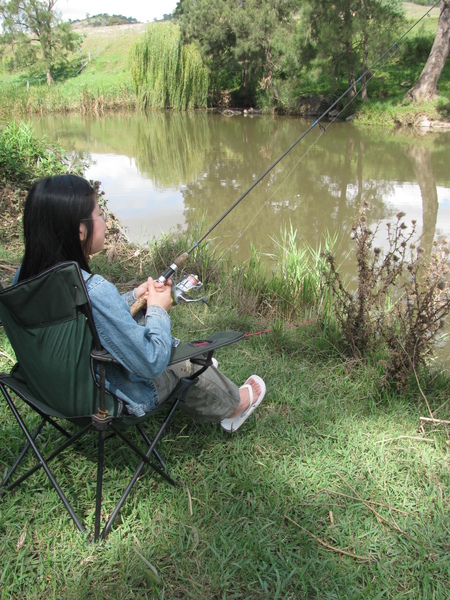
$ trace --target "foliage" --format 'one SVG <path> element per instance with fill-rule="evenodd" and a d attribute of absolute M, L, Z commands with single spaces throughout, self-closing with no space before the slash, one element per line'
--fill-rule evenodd
<path fill-rule="evenodd" d="M 43 85 L 42 64 L 38 62 L 33 68 L 24 66 L 30 62 L 25 56 L 20 63 L 18 53 L 4 52 L 3 64 L 15 69 L 13 74 L 2 73 L 2 94 L 0 98 L 0 114 L 6 116 L 36 113 L 44 114 L 77 111 L 99 114 L 112 110 L 136 108 L 137 101 L 127 56 L 137 37 L 146 28 L 142 23 L 124 28 L 109 27 L 101 32 L 96 28 L 84 28 L 82 53 L 74 55 L 71 69 L 66 65 L 62 68 L 55 62 L 53 71 L 55 83 L 49 90 Z M 211 17 L 207 24 L 214 42 L 213 33 L 217 33 L 216 48 L 222 43 L 231 50 L 220 54 L 224 62 L 214 63 L 209 78 L 209 104 L 223 106 L 227 103 L 242 106 L 249 105 L 262 107 L 282 113 L 301 114 L 305 99 L 312 94 L 328 95 L 338 84 L 343 92 L 347 86 L 345 78 L 336 79 L 330 69 L 323 67 L 327 64 L 327 56 L 322 60 L 314 55 L 314 45 L 310 46 L 311 55 L 304 56 L 300 51 L 305 37 L 299 14 L 294 13 L 294 22 L 275 29 L 271 42 L 273 73 L 273 89 L 269 84 L 267 71 L 261 80 L 254 76 L 256 65 L 251 64 L 247 73 L 247 88 L 242 88 L 243 71 L 233 57 L 234 37 L 220 38 L 221 30 L 228 23 L 218 9 L 229 4 L 221 0 L 217 4 L 211 1 L 205 9 L 205 15 Z M 399 46 L 399 52 L 387 60 L 385 65 L 376 71 L 367 88 L 370 102 L 358 107 L 358 113 L 363 115 L 365 122 L 391 123 L 402 122 L 403 100 L 407 83 L 412 84 L 419 76 L 423 66 L 414 50 L 417 46 L 415 38 L 419 36 L 420 56 L 425 52 L 427 36 L 435 36 L 438 19 L 438 10 L 434 9 L 430 18 L 424 20 L 420 29 L 413 30 Z M 439 82 L 438 91 L 442 99 L 449 96 L 450 64 L 448 60 Z M 406 3 L 407 16 L 413 24 L 424 12 L 420 6 Z M 446 110 L 443 105 L 440 115 L 431 115 L 432 121 L 446 116 Z"/>
<path fill-rule="evenodd" d="M 100 14 L 86 16 L 86 19 L 75 19 L 73 20 L 69 19 L 69 22 L 73 25 L 80 25 L 90 27 L 106 27 L 118 25 L 129 25 L 133 24 L 138 23 L 137 19 L 116 14 L 110 15 L 106 13 L 98 13 Z"/>
<path fill-rule="evenodd" d="M 369 228 L 366 216 L 367 204 L 361 210 L 359 221 L 353 228 L 353 238 L 355 243 L 358 275 L 357 288 L 353 293 L 343 282 L 332 253 L 325 254 L 330 270 L 327 276 L 327 282 L 333 294 L 335 318 L 339 324 L 344 338 L 352 355 L 357 358 L 365 357 L 372 352 L 387 349 L 385 381 L 404 389 L 410 376 L 426 364 L 432 353 L 442 329 L 444 317 L 450 312 L 450 287 L 448 263 L 450 249 L 445 245 L 435 245 L 431 257 L 425 257 L 422 248 L 414 243 L 415 233 L 415 222 L 409 232 L 403 220 L 404 213 L 399 213 L 395 224 L 388 223 L 388 238 L 389 248 L 385 255 L 374 243 L 378 227 L 373 231 Z"/>
<path fill-rule="evenodd" d="M 71 52 L 75 51 L 79 46 L 81 40 L 79 35 L 72 31 L 69 23 L 62 23 L 54 11 L 57 0 L 50 0 L 46 2 L 42 0 L 0 0 L 0 14 L 3 18 L 3 30 L 5 34 L 5 42 L 11 44 L 17 57 L 18 64 L 34 64 L 40 56 L 47 72 L 47 84 L 53 83 L 52 69 L 55 55 L 60 63 Z M 33 47 L 37 42 L 40 47 L 40 55 Z"/>
<path fill-rule="evenodd" d="M 330 78 L 332 92 L 337 92 L 343 78 L 346 82 L 346 87 L 352 86 L 367 69 L 371 63 L 385 51 L 398 35 L 399 27 L 403 23 L 402 2 L 398 0 L 358 0 L 350 4 L 346 0 L 321 2 L 317 0 L 308 0 L 303 3 L 299 26 L 300 30 L 299 41 L 299 54 L 304 65 L 314 65 L 327 73 Z M 363 76 L 362 83 L 363 87 L 367 80 Z"/>
<path fill-rule="evenodd" d="M 418 35 L 406 39 L 400 48 L 399 55 L 402 61 L 407 61 L 411 60 L 422 63 L 426 61 L 430 53 L 433 44 L 434 36 L 430 33 L 419 33 Z"/>
<path fill-rule="evenodd" d="M 207 70 L 203 63 L 199 50 L 195 44 L 183 45 L 179 28 L 171 23 L 165 24 L 153 24 L 148 27 L 145 35 L 137 41 L 131 51 L 130 58 L 132 75 L 137 95 L 141 104 L 145 108 L 169 108 L 180 109 L 205 108 L 207 103 L 208 77 Z"/>
<path fill-rule="evenodd" d="M 64 151 L 56 145 L 50 143 L 45 139 L 39 139 L 34 136 L 32 125 L 25 123 L 10 123 L 0 129 L 0 170 L 3 184 L 7 183 L 23 188 L 28 187 L 35 179 L 60 173 L 66 173 L 71 167 L 71 172 L 81 171 L 81 166 L 71 165 Z"/>
<path fill-rule="evenodd" d="M 252 106 L 260 90 L 265 91 L 270 99 L 271 104 L 276 103 L 278 95 L 273 81 L 282 68 L 283 55 L 286 49 L 285 41 L 293 27 L 296 2 L 292 0 L 286 2 L 253 0 L 243 3 L 236 0 L 199 0 L 184 0 L 175 11 L 175 15 L 179 20 L 185 39 L 189 41 L 197 40 L 208 63 L 212 77 L 211 88 L 213 103 Z"/>

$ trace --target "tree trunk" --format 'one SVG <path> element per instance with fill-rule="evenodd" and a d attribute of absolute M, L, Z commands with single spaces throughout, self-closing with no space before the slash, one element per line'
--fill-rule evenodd
<path fill-rule="evenodd" d="M 367 81 L 369 77 L 369 73 L 366 73 L 367 69 L 368 57 L 368 42 L 367 37 L 368 36 L 364 35 L 364 48 L 363 55 L 362 70 L 363 74 L 361 78 L 361 97 L 363 102 L 367 102 L 368 100 L 367 85 Z"/>
<path fill-rule="evenodd" d="M 368 74 L 366 74 L 367 69 L 368 57 L 368 38 L 366 29 L 364 26 L 363 37 L 363 57 L 361 71 L 362 71 L 361 84 L 361 98 L 363 102 L 367 102 L 368 100 L 367 86 Z M 363 16 L 364 21 L 367 21 L 366 9 L 364 0 L 361 0 L 361 12 Z"/>
<path fill-rule="evenodd" d="M 54 81 L 53 76 L 51 70 L 47 70 L 47 85 L 50 86 Z"/>
<path fill-rule="evenodd" d="M 407 92 L 406 96 L 410 98 L 415 102 L 431 99 L 437 97 L 437 84 L 448 56 L 450 48 L 450 0 L 443 0 L 435 40 L 428 59 L 418 80 L 414 86 Z"/>
<path fill-rule="evenodd" d="M 267 71 L 267 76 L 265 79 L 265 85 L 271 95 L 274 104 L 274 108 L 278 106 L 278 95 L 274 86 L 273 67 L 273 61 L 271 51 L 270 44 L 268 41 L 265 46 L 266 63 Z"/>

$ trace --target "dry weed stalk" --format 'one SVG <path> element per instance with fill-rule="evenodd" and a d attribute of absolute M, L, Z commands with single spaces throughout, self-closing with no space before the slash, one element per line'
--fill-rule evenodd
<path fill-rule="evenodd" d="M 444 319 L 450 310 L 450 291 L 448 259 L 449 250 L 446 244 L 435 242 L 430 257 L 426 257 L 422 248 L 413 243 L 417 227 L 413 220 L 409 233 L 403 219 L 404 213 L 397 213 L 395 224 L 387 224 L 389 248 L 385 254 L 378 248 L 374 247 L 374 240 L 378 227 L 373 232 L 367 225 L 366 213 L 369 207 L 366 203 L 361 209 L 358 222 L 353 227 L 352 236 L 356 245 L 357 273 L 358 277 L 357 290 L 353 293 L 346 288 L 338 271 L 334 257 L 330 253 L 325 256 L 329 266 L 327 282 L 333 292 L 335 317 L 353 357 L 361 358 L 381 348 L 387 351 L 383 383 L 393 383 L 401 389 L 407 384 L 412 373 L 425 364 L 432 353 L 443 326 Z"/>

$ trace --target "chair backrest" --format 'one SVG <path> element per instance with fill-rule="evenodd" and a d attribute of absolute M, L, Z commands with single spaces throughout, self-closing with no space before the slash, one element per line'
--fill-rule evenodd
<path fill-rule="evenodd" d="M 89 299 L 80 269 L 76 263 L 66 262 L 55 266 L 32 278 L 0 291 L 0 318 L 17 358 L 18 365 L 14 371 L 14 377 L 25 382 L 43 409 L 47 407 L 69 418 L 89 415 L 96 412 L 100 402 L 100 392 L 92 377 L 91 349 L 100 345 L 93 321 Z M 106 395 L 106 408 L 114 414 L 115 401 L 113 397 Z"/>

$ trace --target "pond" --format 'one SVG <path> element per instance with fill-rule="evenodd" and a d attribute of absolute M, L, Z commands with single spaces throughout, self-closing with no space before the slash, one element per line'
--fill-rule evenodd
<path fill-rule="evenodd" d="M 98 118 L 78 116 L 42 117 L 34 121 L 36 133 L 58 141 L 64 148 L 90 160 L 87 178 L 101 181 L 109 207 L 127 228 L 130 239 L 138 242 L 173 231 L 194 229 L 202 219 L 206 231 L 311 125 L 312 121 L 270 116 L 228 116 L 205 112 L 177 113 L 165 112 L 114 114 Z M 273 253 L 282 229 L 294 229 L 299 243 L 317 248 L 326 234 L 337 235 L 340 255 L 345 257 L 351 249 L 350 232 L 362 201 L 370 203 L 369 221 L 380 224 L 376 240 L 386 246 L 386 222 L 394 219 L 398 211 L 406 212 L 406 223 L 416 220 L 422 244 L 428 253 L 433 239 L 450 235 L 450 132 L 419 134 L 401 130 L 390 132 L 377 128 L 362 130 L 347 122 L 323 122 L 323 129 L 316 125 L 238 205 L 211 234 L 214 244 L 222 250 L 231 250 L 234 260 L 245 261 L 250 255 L 252 245 L 266 253 Z"/>

